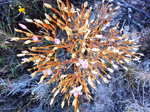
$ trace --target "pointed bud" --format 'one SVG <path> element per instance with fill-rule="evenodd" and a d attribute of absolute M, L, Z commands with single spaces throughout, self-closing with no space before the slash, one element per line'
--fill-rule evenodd
<path fill-rule="evenodd" d="M 40 24 L 44 23 L 42 21 L 38 19 L 34 19 L 34 21 Z"/>
<path fill-rule="evenodd" d="M 96 48 L 92 48 L 91 50 L 95 52 L 97 52 L 101 50 L 97 48 Z"/>
<path fill-rule="evenodd" d="M 19 57 L 25 56 L 25 54 L 17 54 L 18 58 Z"/>
<path fill-rule="evenodd" d="M 117 6 L 117 8 L 116 6 L 114 10 L 116 10 L 120 8 L 120 6 Z"/>
<path fill-rule="evenodd" d="M 103 77 L 103 81 L 106 83 L 108 83 L 108 80 L 107 79 Z"/>
<path fill-rule="evenodd" d="M 31 19 L 26 18 L 25 20 L 28 22 L 33 22 L 33 20 Z"/>
<path fill-rule="evenodd" d="M 19 26 L 24 29 L 26 29 L 28 28 L 24 25 L 20 23 L 19 22 Z"/>
<path fill-rule="evenodd" d="M 50 102 L 50 105 L 52 105 L 54 101 L 54 97 L 53 97 Z"/>
<path fill-rule="evenodd" d="M 33 76 L 34 78 L 37 73 L 37 71 L 36 71 L 31 74 L 32 78 Z"/>
<path fill-rule="evenodd" d="M 15 38 L 11 38 L 11 41 L 17 41 L 21 38 L 16 37 Z"/>
<path fill-rule="evenodd" d="M 72 58 L 75 58 L 76 56 L 76 54 L 74 52 L 72 55 Z"/>
<path fill-rule="evenodd" d="M 50 4 L 44 3 L 44 6 L 48 8 L 52 8 L 52 6 Z"/>
<path fill-rule="evenodd" d="M 85 2 L 84 4 L 84 8 L 86 8 L 88 6 L 88 2 Z"/>
<path fill-rule="evenodd" d="M 114 72 L 111 68 L 107 68 L 108 71 L 112 73 Z"/>
<path fill-rule="evenodd" d="M 24 44 L 28 44 L 32 42 L 31 40 L 28 40 L 24 42 Z"/>
<path fill-rule="evenodd" d="M 65 101 L 62 101 L 61 106 L 61 108 L 63 108 L 65 103 Z"/>

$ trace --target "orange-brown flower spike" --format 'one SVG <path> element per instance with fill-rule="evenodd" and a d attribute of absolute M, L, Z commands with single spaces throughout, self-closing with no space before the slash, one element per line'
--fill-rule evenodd
<path fill-rule="evenodd" d="M 138 47 L 134 41 L 129 39 L 127 35 L 119 35 L 123 30 L 118 31 L 118 27 L 119 23 L 114 27 L 109 29 L 109 32 L 104 34 L 105 29 L 109 28 L 112 19 L 113 13 L 115 10 L 119 9 L 119 6 L 113 9 L 112 8 L 111 0 L 105 5 L 103 0 L 102 3 L 101 9 L 98 8 L 98 5 L 96 5 L 97 9 L 97 16 L 96 20 L 90 20 L 92 8 L 87 9 L 88 3 L 87 1 L 82 5 L 82 9 L 77 9 L 72 5 L 70 5 L 69 0 L 66 0 L 66 6 L 61 0 L 57 0 L 58 10 L 52 7 L 50 4 L 44 3 L 45 7 L 52 9 L 54 12 L 53 17 L 49 16 L 49 14 L 45 14 L 46 19 L 42 20 L 36 19 L 24 19 L 28 22 L 34 23 L 34 24 L 43 29 L 40 33 L 36 34 L 32 32 L 26 27 L 23 25 L 19 25 L 23 28 L 28 30 L 24 31 L 17 29 L 15 29 L 16 32 L 23 33 L 27 36 L 22 38 L 16 37 L 11 39 L 15 41 L 24 40 L 24 44 L 37 43 L 45 41 L 49 41 L 50 45 L 41 46 L 37 46 L 29 48 L 29 51 L 22 51 L 22 53 L 18 54 L 19 57 L 28 55 L 31 58 L 24 59 L 22 63 L 31 62 L 35 62 L 32 68 L 28 69 L 28 71 L 35 70 L 31 75 L 33 77 L 39 72 L 43 73 L 38 83 L 43 83 L 45 78 L 49 77 L 51 79 L 45 83 L 50 84 L 56 81 L 58 82 L 58 85 L 53 89 L 52 94 L 54 94 L 49 104 L 53 104 L 55 98 L 59 93 L 63 93 L 64 97 L 61 105 L 62 109 L 65 105 L 65 101 L 68 100 L 68 105 L 70 105 L 71 97 L 73 93 L 74 99 L 72 104 L 75 108 L 75 111 L 79 111 L 79 99 L 83 94 L 84 92 L 89 100 L 92 98 L 88 86 L 89 85 L 96 89 L 95 81 L 100 85 L 100 81 L 96 78 L 99 77 L 106 83 L 110 82 L 107 80 L 112 78 L 109 73 L 113 73 L 114 69 L 118 68 L 119 63 L 125 70 L 128 67 L 123 66 L 123 63 L 127 63 L 133 60 L 138 60 L 139 58 L 136 54 L 141 55 L 143 54 L 133 52 Z M 64 37 L 59 37 L 56 25 L 67 35 Z M 108 67 L 108 63 L 112 64 L 112 68 Z"/>

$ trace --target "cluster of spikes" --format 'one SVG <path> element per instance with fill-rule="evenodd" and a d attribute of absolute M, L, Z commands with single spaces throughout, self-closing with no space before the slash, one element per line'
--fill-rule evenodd
<path fill-rule="evenodd" d="M 79 112 L 79 99 L 83 92 L 89 101 L 92 98 L 90 94 L 89 85 L 96 89 L 95 83 L 101 84 L 100 83 L 101 80 L 108 84 L 108 79 L 111 79 L 111 76 L 107 73 L 113 73 L 113 68 L 118 68 L 118 64 L 127 69 L 123 64 L 132 60 L 137 60 L 140 58 L 136 55 L 142 55 L 142 54 L 134 52 L 134 49 L 137 49 L 138 45 L 134 41 L 129 39 L 127 35 L 121 35 L 122 29 L 118 31 L 119 22 L 115 27 L 109 29 L 106 35 L 104 35 L 104 31 L 110 27 L 110 23 L 115 10 L 119 9 L 119 6 L 112 8 L 112 0 L 109 0 L 105 5 L 103 0 L 101 10 L 97 4 L 94 5 L 97 7 L 97 16 L 95 20 L 90 19 L 92 8 L 93 7 L 87 8 L 89 2 L 85 2 L 82 6 L 82 9 L 74 8 L 73 4 L 70 4 L 68 0 L 67 0 L 65 5 L 61 0 L 57 0 L 58 9 L 53 8 L 50 4 L 45 3 L 44 5 L 55 13 L 54 15 L 45 14 L 46 19 L 42 20 L 36 19 L 24 19 L 28 22 L 33 23 L 44 30 L 39 34 L 35 34 L 30 31 L 27 27 L 22 24 L 19 25 L 25 30 L 14 29 L 17 32 L 25 33 L 26 37 L 21 38 L 17 37 L 11 39 L 16 41 L 21 40 L 25 40 L 23 44 L 38 43 L 45 41 L 51 42 L 51 45 L 48 45 L 36 47 L 32 47 L 28 50 L 22 51 L 22 53 L 17 56 L 31 56 L 28 58 L 24 59 L 23 63 L 30 62 L 34 62 L 33 68 L 27 70 L 30 70 L 28 71 L 35 70 L 31 75 L 33 78 L 38 72 L 42 72 L 43 74 L 40 79 L 39 83 L 43 82 L 45 78 L 49 77 L 51 79 L 45 83 L 50 84 L 56 81 L 58 82 L 58 85 L 52 90 L 53 96 L 49 104 L 53 104 L 55 97 L 60 93 L 65 94 L 61 105 L 63 109 L 66 101 L 68 101 L 68 105 L 69 107 L 72 95 L 74 95 L 74 98 L 71 104 L 75 107 L 75 111 Z M 66 37 L 58 37 L 57 30 L 57 26 L 66 33 Z M 60 56 L 60 51 L 65 51 L 65 55 L 69 56 L 69 58 L 64 58 L 64 56 Z M 108 63 L 112 65 L 108 67 Z"/>

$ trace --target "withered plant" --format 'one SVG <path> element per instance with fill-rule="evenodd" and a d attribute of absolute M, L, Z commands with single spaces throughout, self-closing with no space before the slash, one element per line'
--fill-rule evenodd
<path fill-rule="evenodd" d="M 58 10 L 54 8 L 49 4 L 45 3 L 44 6 L 56 12 L 53 15 L 45 14 L 46 19 L 42 20 L 36 19 L 24 19 L 28 22 L 33 23 L 38 26 L 42 28 L 41 35 L 32 33 L 27 27 L 22 24 L 19 25 L 25 30 L 14 29 L 15 31 L 23 33 L 27 36 L 23 38 L 16 37 L 12 39 L 16 41 L 21 40 L 26 40 L 23 44 L 35 43 L 39 43 L 43 41 L 48 41 L 52 44 L 38 47 L 32 47 L 28 50 L 22 51 L 22 53 L 17 56 L 24 56 L 28 55 L 31 57 L 24 59 L 23 63 L 28 62 L 34 62 L 34 66 L 28 71 L 35 70 L 31 75 L 33 77 L 39 72 L 44 73 L 40 79 L 39 83 L 42 83 L 45 78 L 50 77 L 50 80 L 45 83 L 50 84 L 56 81 L 59 83 L 52 91 L 53 95 L 50 104 L 53 104 L 53 102 L 58 93 L 63 93 L 64 97 L 61 106 L 64 107 L 66 100 L 68 101 L 68 105 L 70 105 L 70 100 L 73 93 L 74 99 L 72 104 L 75 108 L 75 111 L 79 111 L 79 103 L 78 98 L 85 92 L 87 99 L 91 100 L 89 85 L 96 89 L 95 82 L 100 83 L 99 76 L 106 83 L 108 83 L 108 79 L 111 79 L 111 76 L 107 73 L 109 72 L 113 73 L 113 69 L 114 68 L 118 68 L 117 64 L 121 65 L 123 68 L 127 69 L 123 64 L 132 60 L 138 60 L 137 54 L 142 55 L 142 54 L 134 52 L 134 48 L 138 47 L 134 41 L 129 39 L 127 35 L 121 35 L 122 29 L 118 31 L 119 22 L 115 27 L 109 29 L 108 33 L 104 36 L 103 33 L 107 27 L 109 27 L 115 10 L 119 9 L 119 6 L 112 8 L 113 5 L 110 0 L 105 5 L 103 0 L 102 5 L 100 11 L 97 4 L 95 5 L 97 8 L 97 16 L 96 20 L 90 20 L 92 8 L 87 9 L 88 3 L 89 2 L 85 2 L 82 6 L 82 10 L 76 8 L 66 0 L 66 6 L 61 0 L 57 0 Z M 57 30 L 56 25 L 61 30 L 65 32 L 67 37 L 63 37 L 57 38 Z M 60 50 L 65 50 L 66 55 L 70 57 L 64 58 L 60 56 Z M 107 66 L 109 62 L 113 68 L 111 68 Z"/>

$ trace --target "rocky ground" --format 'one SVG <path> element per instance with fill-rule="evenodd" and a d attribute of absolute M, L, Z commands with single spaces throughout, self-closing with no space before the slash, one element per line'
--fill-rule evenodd
<path fill-rule="evenodd" d="M 119 29 L 124 28 L 123 34 L 130 35 L 129 38 L 133 38 L 137 42 L 142 45 L 136 52 L 142 52 L 145 56 L 140 58 L 141 60 L 127 64 L 128 70 L 126 71 L 120 67 L 112 74 L 110 74 L 112 77 L 108 84 L 101 82 L 101 84 L 96 84 L 98 89 L 94 90 L 91 87 L 92 95 L 93 99 L 89 102 L 87 101 L 86 97 L 82 97 L 80 103 L 81 101 L 80 108 L 81 112 L 150 112 L 150 98 L 149 100 L 150 94 L 150 53 L 149 48 L 150 32 L 149 28 L 150 18 L 149 14 L 150 10 L 149 8 L 150 2 L 149 0 L 114 0 L 113 3 L 121 6 L 119 10 L 115 13 L 114 19 L 111 25 L 115 25 L 116 23 L 120 21 Z M 25 71 L 30 65 L 23 65 L 23 67 L 19 65 L 20 62 L 15 58 L 17 51 L 14 52 L 10 49 L 6 50 L 1 48 L 0 51 L 7 59 L 2 61 L 9 65 L 5 66 L 0 60 L 1 67 L 0 78 L 0 112 L 73 112 L 73 106 L 68 107 L 67 105 L 61 110 L 61 101 L 63 94 L 59 94 L 52 107 L 49 104 L 52 96 L 50 93 L 52 89 L 56 84 L 50 85 L 44 85 L 42 84 L 38 85 L 39 78 L 40 74 L 33 78 L 31 78 L 30 73 Z M 95 11 L 95 3 L 101 6 L 101 2 L 97 0 L 91 1 L 93 0 L 88 0 L 90 4 L 93 8 L 91 20 L 95 17 L 96 12 Z M 82 6 L 80 1 L 76 1 L 71 0 L 73 4 L 77 7 Z M 0 35 L 2 38 L 7 35 Z M 6 52 L 5 55 L 1 52 Z"/>

